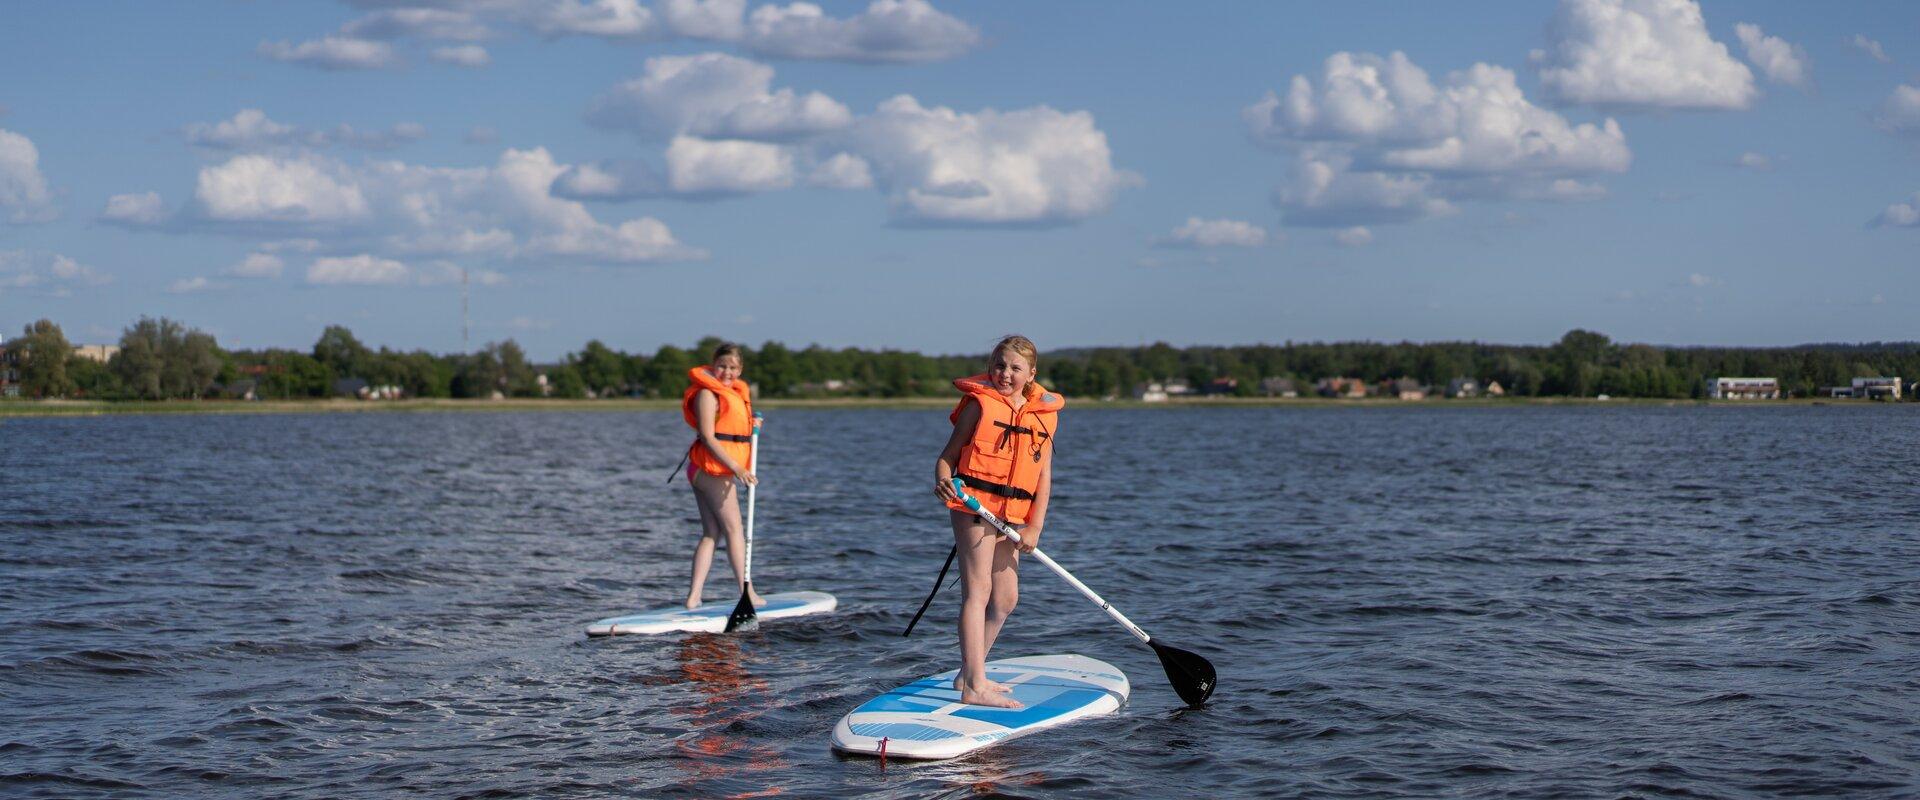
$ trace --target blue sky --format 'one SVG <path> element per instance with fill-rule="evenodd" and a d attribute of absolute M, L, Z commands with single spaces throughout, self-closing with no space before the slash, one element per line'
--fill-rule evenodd
<path fill-rule="evenodd" d="M 1548 342 L 1574 326 L 1654 344 L 1753 344 L 1910 339 L 1920 283 L 1920 8 L 1907 4 L 1695 3 L 1679 0 L 1428 3 L 769 3 L 716 0 L 354 0 L 350 2 L 11 3 L 0 17 L 0 326 L 52 317 L 77 342 L 110 342 L 139 315 L 168 316 L 215 333 L 225 347 L 310 346 L 325 324 L 344 324 L 375 346 L 460 350 L 460 272 L 469 274 L 473 345 L 513 337 L 543 360 L 596 339 L 636 352 L 711 334 L 744 341 L 977 352 L 1005 331 L 1026 332 L 1047 347 L 1355 339 Z"/>

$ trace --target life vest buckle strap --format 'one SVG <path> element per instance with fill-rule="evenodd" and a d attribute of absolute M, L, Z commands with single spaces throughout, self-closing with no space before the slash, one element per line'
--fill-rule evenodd
<path fill-rule="evenodd" d="M 749 443 L 753 440 L 750 435 L 715 433 L 714 438 L 718 440 L 723 441 L 742 443 Z"/>
<path fill-rule="evenodd" d="M 1006 484 L 992 482 L 961 472 L 959 477 L 965 485 L 983 492 L 1016 500 L 1031 501 L 1035 499 L 1035 495 L 1028 491 Z"/>

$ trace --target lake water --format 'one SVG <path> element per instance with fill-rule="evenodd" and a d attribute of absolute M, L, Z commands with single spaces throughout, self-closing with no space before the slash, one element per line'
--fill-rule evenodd
<path fill-rule="evenodd" d="M 928 477 L 947 428 L 944 410 L 770 410 L 754 563 L 762 590 L 825 589 L 841 598 L 836 614 L 768 623 L 752 634 L 585 639 L 585 623 L 681 597 L 697 522 L 685 483 L 662 483 L 690 437 L 677 413 L 433 413 L 5 419 L 0 435 L 0 795 L 44 797 L 683 797 L 1167 797 L 1628 797 L 1914 796 L 1920 792 L 1920 407 L 1420 407 L 1089 410 L 1065 412 L 1047 550 L 1152 634 L 1214 661 L 1221 683 L 1206 709 L 1183 710 L 1150 652 L 1038 564 L 1023 566 L 1022 601 L 994 655 L 1080 652 L 1121 666 L 1135 687 L 1122 711 L 934 765 L 835 756 L 826 743 L 835 719 L 879 691 L 954 665 L 955 589 L 945 592 L 911 640 L 898 634 L 930 585 L 951 540 Z M 732 603 L 722 558 L 708 601 Z"/>

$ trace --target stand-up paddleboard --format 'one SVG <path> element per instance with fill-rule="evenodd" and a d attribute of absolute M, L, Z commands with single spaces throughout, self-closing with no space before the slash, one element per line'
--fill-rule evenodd
<path fill-rule="evenodd" d="M 733 605 L 725 603 L 707 603 L 691 611 L 681 606 L 651 610 L 632 615 L 602 619 L 587 626 L 586 635 L 593 636 L 682 632 L 724 632 Z M 767 605 L 755 607 L 756 615 L 763 620 L 802 616 L 833 611 L 837 606 L 837 598 L 827 593 L 812 591 L 798 591 L 766 594 Z"/>
<path fill-rule="evenodd" d="M 849 753 L 883 755 L 894 757 L 913 759 L 948 759 L 1010 739 L 1084 718 L 1112 713 L 1127 699 L 1131 688 L 1125 674 L 1110 664 L 1080 655 L 1046 655 L 989 661 L 986 665 L 987 678 L 1012 687 L 1011 696 L 1025 707 L 1010 709 L 961 704 L 952 684 L 958 670 L 930 676 L 887 692 L 859 706 L 836 723 L 831 740 L 834 749 Z"/>

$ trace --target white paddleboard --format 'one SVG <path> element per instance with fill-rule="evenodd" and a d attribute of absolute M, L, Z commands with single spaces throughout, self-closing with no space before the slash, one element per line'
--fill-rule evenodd
<path fill-rule="evenodd" d="M 708 601 L 698 608 L 690 610 L 680 606 L 651 610 L 632 615 L 602 619 L 587 626 L 586 635 L 593 636 L 682 632 L 723 632 L 728 618 L 737 603 L 736 598 L 721 602 Z M 837 598 L 827 593 L 810 591 L 770 593 L 764 596 L 768 603 L 756 608 L 756 616 L 763 621 L 829 612 L 837 607 Z"/>
<path fill-rule="evenodd" d="M 1012 697 L 1025 705 L 1018 710 L 959 704 L 959 693 L 951 687 L 957 671 L 946 671 L 891 690 L 858 707 L 838 721 L 832 734 L 832 747 L 843 752 L 880 755 L 884 738 L 886 756 L 913 759 L 942 759 L 954 757 L 1010 739 L 1089 717 L 1113 713 L 1127 698 L 1131 689 L 1125 674 L 1110 664 L 1080 655 L 1046 655 L 997 660 L 986 663 L 988 678 L 1013 687 Z"/>

